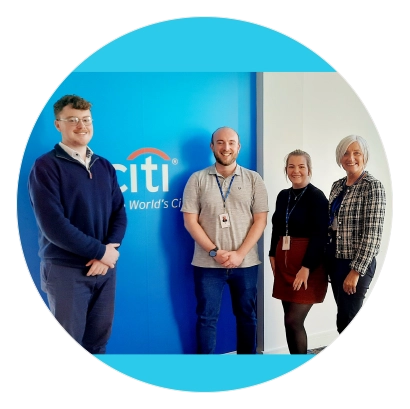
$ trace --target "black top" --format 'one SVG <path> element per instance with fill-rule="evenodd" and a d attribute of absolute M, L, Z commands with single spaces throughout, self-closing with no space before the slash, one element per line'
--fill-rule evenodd
<path fill-rule="evenodd" d="M 309 183 L 305 192 L 299 198 L 298 195 L 304 190 L 291 188 L 283 190 L 277 195 L 276 208 L 272 218 L 272 230 L 271 245 L 269 253 L 269 257 L 275 257 L 277 243 L 281 236 L 286 236 L 286 211 L 288 204 L 288 197 L 290 192 L 289 211 L 295 206 L 289 217 L 288 231 L 288 235 L 292 237 L 306 238 L 310 239 L 309 244 L 302 265 L 310 269 L 314 269 L 319 265 L 324 253 L 327 238 L 328 218 L 328 201 L 323 192 L 319 189 Z"/>

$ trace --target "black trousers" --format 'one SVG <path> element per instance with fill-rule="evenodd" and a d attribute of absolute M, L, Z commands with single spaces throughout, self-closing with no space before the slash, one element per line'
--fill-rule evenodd
<path fill-rule="evenodd" d="M 351 260 L 345 259 L 338 259 L 334 257 L 330 257 L 327 261 L 327 271 L 331 281 L 331 285 L 337 308 L 337 316 L 336 323 L 339 334 L 344 330 L 353 319 L 361 308 L 367 291 L 373 278 L 376 268 L 376 260 L 374 257 L 368 269 L 364 276 L 360 276 L 356 288 L 356 293 L 349 295 L 343 289 L 343 282 L 351 270 L 350 264 Z"/>

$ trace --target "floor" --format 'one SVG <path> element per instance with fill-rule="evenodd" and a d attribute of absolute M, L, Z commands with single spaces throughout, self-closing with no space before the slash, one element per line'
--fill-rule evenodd
<path fill-rule="evenodd" d="M 326 348 L 326 346 L 322 347 L 313 349 L 309 349 L 307 352 L 307 354 L 317 354 L 322 351 L 322 350 Z"/>

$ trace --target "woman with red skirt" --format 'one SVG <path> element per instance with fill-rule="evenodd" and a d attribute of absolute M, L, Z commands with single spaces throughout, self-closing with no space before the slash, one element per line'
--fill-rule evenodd
<path fill-rule="evenodd" d="M 272 228 L 271 247 L 269 253 L 270 261 L 274 277 L 274 283 L 272 296 L 282 301 L 287 342 L 290 354 L 307 354 L 307 336 L 304 326 L 304 322 L 313 304 L 323 302 L 327 291 L 328 281 L 323 265 L 328 226 L 328 200 L 322 191 L 311 184 L 312 167 L 310 155 L 302 150 L 295 150 L 287 155 L 285 162 L 285 174 L 292 184 L 291 188 L 283 190 L 278 194 L 275 211 L 272 217 Z"/>

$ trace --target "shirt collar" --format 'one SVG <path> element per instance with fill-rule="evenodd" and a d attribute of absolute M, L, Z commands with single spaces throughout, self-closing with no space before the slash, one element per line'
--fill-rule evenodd
<path fill-rule="evenodd" d="M 77 159 L 81 158 L 80 154 L 75 150 L 74 150 L 61 142 L 59 142 L 59 146 L 69 155 L 73 158 L 79 160 Z M 87 145 L 86 152 L 86 156 L 89 160 L 94 153 Z"/>
<path fill-rule="evenodd" d="M 217 172 L 215 164 L 209 168 L 209 173 L 210 175 L 214 175 L 216 174 L 222 176 Z M 241 167 L 238 163 L 235 169 L 235 170 L 232 175 L 235 174 L 237 176 L 241 176 Z"/>

